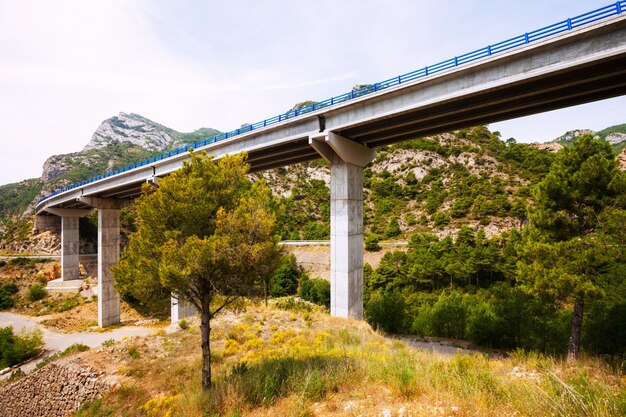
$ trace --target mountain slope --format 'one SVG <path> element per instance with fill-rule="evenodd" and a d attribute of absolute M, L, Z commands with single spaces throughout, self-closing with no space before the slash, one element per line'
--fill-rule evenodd
<path fill-rule="evenodd" d="M 571 146 L 577 138 L 584 134 L 591 134 L 600 139 L 601 140 L 609 142 L 618 154 L 622 149 L 626 148 L 626 124 L 621 124 L 619 125 L 615 125 L 596 132 L 589 129 L 578 129 L 567 132 L 549 143 L 557 143 L 566 146 Z"/>
<path fill-rule="evenodd" d="M 157 123 L 140 115 L 132 113 L 128 114 L 122 112 L 117 116 L 104 120 L 94 133 L 89 143 L 85 146 L 84 150 L 98 149 L 114 144 L 131 143 L 149 151 L 165 151 L 193 143 L 198 140 L 213 136 L 222 132 L 209 128 L 202 128 L 190 133 L 182 133 Z"/>
<path fill-rule="evenodd" d="M 384 239 L 402 238 L 416 232 L 433 232 L 439 235 L 455 234 L 462 226 L 484 227 L 488 237 L 520 225 L 526 218 L 526 207 L 529 203 L 530 187 L 547 172 L 553 159 L 553 153 L 539 146 L 523 144 L 504 144 L 498 134 L 490 132 L 485 126 L 473 128 L 427 138 L 421 138 L 377 149 L 378 155 L 375 161 L 364 170 L 364 217 L 366 233 Z M 259 174 L 265 178 L 275 194 L 281 197 L 280 204 L 283 214 L 280 219 L 284 239 L 326 239 L 329 235 L 330 202 L 329 197 L 329 168 L 322 160 L 285 167 Z"/>
<path fill-rule="evenodd" d="M 26 216 L 31 214 L 36 201 L 55 190 L 154 156 L 220 133 L 215 129 L 203 128 L 187 133 L 179 132 L 139 115 L 122 113 L 103 121 L 93 134 L 90 141 L 82 151 L 67 154 L 50 156 L 44 163 L 41 178 L 31 179 L 20 183 L 7 185 L 0 187 L 0 218 L 8 216 Z"/>

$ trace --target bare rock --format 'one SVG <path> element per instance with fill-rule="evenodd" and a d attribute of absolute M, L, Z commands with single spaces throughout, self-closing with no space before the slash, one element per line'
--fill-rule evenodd
<path fill-rule="evenodd" d="M 129 142 L 149 150 L 161 150 L 165 148 L 173 142 L 172 132 L 163 126 L 136 114 L 119 113 L 119 115 L 103 121 L 93 135 L 90 142 L 85 146 L 84 150 L 99 148 L 107 146 L 113 143 L 118 143 Z"/>

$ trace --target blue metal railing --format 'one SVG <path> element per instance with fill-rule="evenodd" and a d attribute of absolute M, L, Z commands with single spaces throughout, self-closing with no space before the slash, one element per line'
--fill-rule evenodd
<path fill-rule="evenodd" d="M 614 3 L 600 8 L 506 40 L 432 65 L 351 91 L 328 99 L 310 104 L 253 124 L 243 126 L 235 130 L 223 133 L 175 150 L 136 163 L 63 188 L 42 198 L 38 204 L 53 196 L 82 186 L 106 178 L 173 156 L 186 152 L 190 148 L 195 149 L 239 135 L 257 129 L 269 126 L 315 111 L 342 103 L 369 94 L 431 75 L 436 73 L 510 50 L 564 32 L 619 14 L 626 11 L 626 0 Z"/>

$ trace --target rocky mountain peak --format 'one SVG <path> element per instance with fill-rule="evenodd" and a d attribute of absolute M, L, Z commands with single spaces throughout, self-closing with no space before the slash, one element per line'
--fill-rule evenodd
<path fill-rule="evenodd" d="M 168 147 L 174 140 L 172 130 L 139 115 L 132 113 L 128 114 L 120 112 L 118 116 L 112 117 L 103 121 L 93 134 L 89 143 L 85 146 L 84 150 L 102 148 L 111 144 L 128 142 L 151 151 L 156 150 L 162 150 Z"/>

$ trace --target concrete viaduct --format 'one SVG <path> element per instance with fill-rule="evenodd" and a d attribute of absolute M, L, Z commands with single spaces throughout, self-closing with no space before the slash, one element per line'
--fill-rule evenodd
<path fill-rule="evenodd" d="M 331 312 L 333 316 L 362 318 L 363 232 L 363 169 L 375 156 L 375 147 L 479 124 L 484 124 L 571 106 L 626 94 L 626 12 L 626 0 L 600 9 L 414 72 L 369 86 L 364 93 L 360 90 L 258 123 L 193 145 L 194 151 L 206 151 L 215 157 L 247 151 L 252 172 L 323 158 L 331 164 Z M 64 189 L 42 199 L 36 207 L 36 229 L 43 230 L 61 217 L 62 265 L 62 281 L 69 282 L 78 278 L 78 218 L 98 208 L 98 321 L 100 326 L 107 326 L 120 321 L 119 297 L 114 289 L 110 268 L 117 262 L 120 250 L 119 211 L 139 195 L 143 182 L 156 180 L 180 168 L 189 154 L 185 149 L 131 166 L 113 175 L 104 175 Z M 189 313 L 189 309 L 172 299 L 172 321 Z"/>

